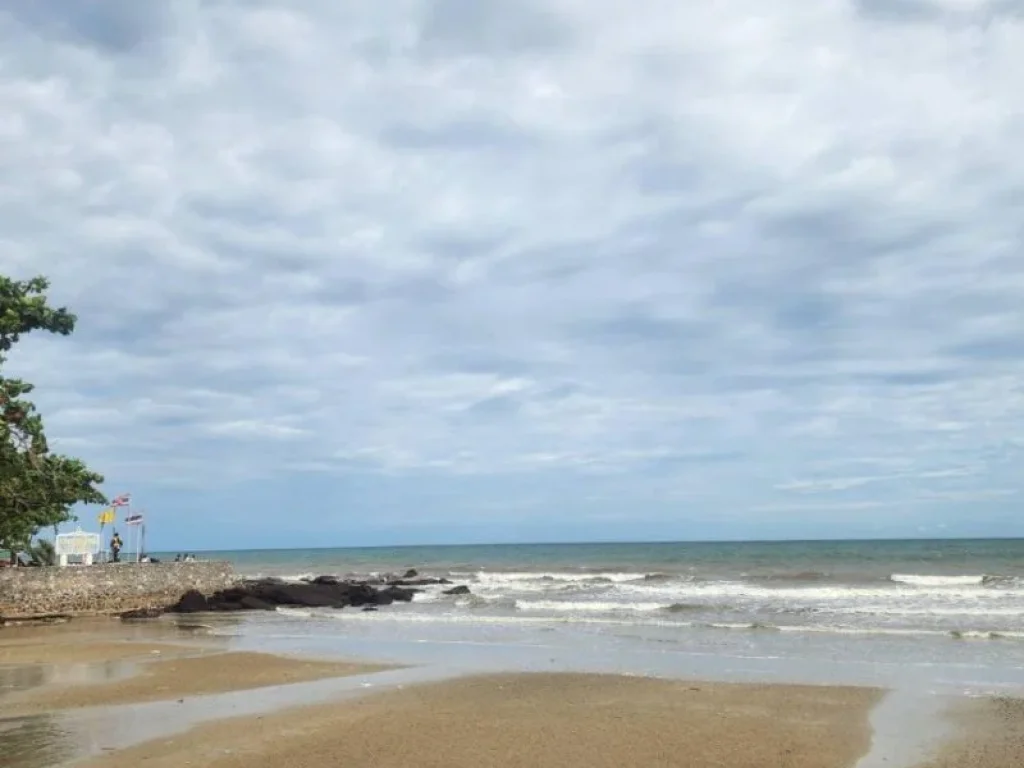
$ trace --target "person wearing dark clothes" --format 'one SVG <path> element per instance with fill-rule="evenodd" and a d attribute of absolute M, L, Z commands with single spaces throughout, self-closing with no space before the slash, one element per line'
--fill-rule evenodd
<path fill-rule="evenodd" d="M 118 533 L 114 530 L 110 545 L 111 556 L 112 562 L 119 563 L 119 557 L 123 544 L 122 540 Z"/>

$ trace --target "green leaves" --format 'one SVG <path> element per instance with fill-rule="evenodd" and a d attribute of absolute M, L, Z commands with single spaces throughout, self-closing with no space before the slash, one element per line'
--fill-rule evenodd
<path fill-rule="evenodd" d="M 3 366 L 9 353 L 25 334 L 40 330 L 67 336 L 75 329 L 76 317 L 65 308 L 50 308 L 45 292 L 50 285 L 43 276 L 20 282 L 0 275 L 0 549 L 20 550 L 27 548 L 32 537 L 41 529 L 73 519 L 71 509 L 76 503 L 101 504 L 106 500 L 96 487 L 103 482 L 102 476 L 90 471 L 80 459 L 50 453 L 41 417 L 27 397 L 34 387 L 28 382 L 3 376 Z"/>
<path fill-rule="evenodd" d="M 49 282 L 45 277 L 39 276 L 26 281 L 15 281 L 8 277 L 0 276 L 0 364 L 3 360 L 2 354 L 6 353 L 19 341 L 21 336 L 35 330 L 41 330 L 66 336 L 73 332 L 77 318 L 65 308 L 52 308 L 48 305 L 45 293 L 49 286 Z"/>

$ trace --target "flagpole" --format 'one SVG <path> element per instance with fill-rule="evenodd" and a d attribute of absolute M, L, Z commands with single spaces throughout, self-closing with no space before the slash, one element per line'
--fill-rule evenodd
<path fill-rule="evenodd" d="M 140 543 L 139 539 L 140 537 L 139 526 L 133 524 L 135 545 L 135 562 L 139 563 L 141 558 L 140 551 Z M 132 508 L 132 500 L 129 498 L 128 511 L 128 517 L 132 518 L 131 506 Z"/>

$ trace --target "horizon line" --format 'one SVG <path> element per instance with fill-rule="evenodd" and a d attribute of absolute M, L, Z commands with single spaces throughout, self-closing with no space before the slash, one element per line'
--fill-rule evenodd
<path fill-rule="evenodd" d="M 755 539 L 713 539 L 619 540 L 503 542 L 489 542 L 396 544 L 269 547 L 252 547 L 233 549 L 198 549 L 184 548 L 191 553 L 223 552 L 228 553 L 261 552 L 273 551 L 280 552 L 344 550 L 372 550 L 438 548 L 487 547 L 593 546 L 638 545 L 671 545 L 675 544 L 696 545 L 737 544 L 793 544 L 832 543 L 847 544 L 858 543 L 941 542 L 1024 541 L 1024 536 L 1000 536 L 892 537 L 864 538 L 805 538 Z M 177 550 L 155 549 L 153 554 L 166 554 Z"/>

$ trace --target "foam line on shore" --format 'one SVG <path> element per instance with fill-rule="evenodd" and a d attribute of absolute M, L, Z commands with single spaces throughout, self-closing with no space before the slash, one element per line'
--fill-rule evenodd
<path fill-rule="evenodd" d="M 946 697 L 907 688 L 890 689 L 871 712 L 872 741 L 870 750 L 858 762 L 854 768 L 912 768 L 922 762 L 928 755 L 931 749 L 940 744 L 948 734 L 949 728 L 944 717 L 949 701 Z"/>

